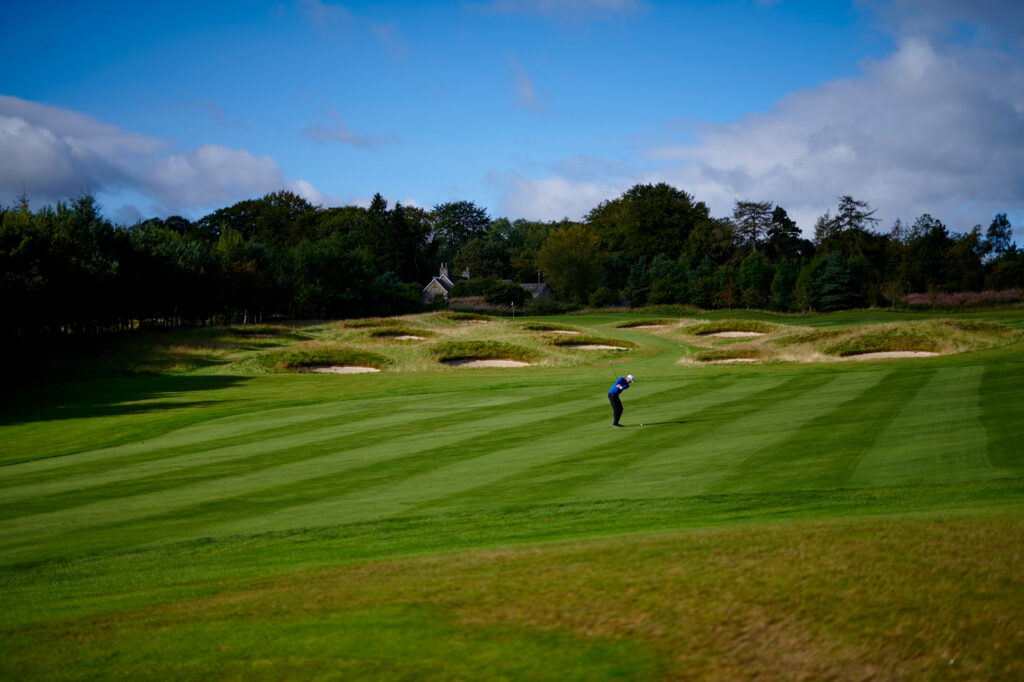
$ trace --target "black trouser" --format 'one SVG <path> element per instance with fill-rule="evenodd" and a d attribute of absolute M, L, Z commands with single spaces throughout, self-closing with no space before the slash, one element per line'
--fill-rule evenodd
<path fill-rule="evenodd" d="M 613 424 L 618 424 L 623 411 L 623 407 L 620 399 L 617 394 L 608 394 L 609 400 L 612 406 L 614 418 L 613 419 Z"/>

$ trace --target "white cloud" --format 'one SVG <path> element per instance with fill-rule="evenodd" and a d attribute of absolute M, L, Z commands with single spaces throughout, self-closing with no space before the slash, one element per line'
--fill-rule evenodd
<path fill-rule="evenodd" d="M 133 195 L 133 203 L 151 202 L 156 213 L 194 213 L 282 189 L 291 189 L 315 203 L 330 204 L 334 200 L 303 180 L 290 180 L 272 157 L 216 144 L 204 144 L 191 151 L 171 152 L 169 141 L 131 132 L 74 112 L 0 95 L 0 201 L 9 201 L 25 192 L 36 206 L 74 198 L 85 192 L 110 196 Z M 137 208 L 112 206 L 119 216 L 135 215 Z"/>
<path fill-rule="evenodd" d="M 217 144 L 205 144 L 190 152 L 154 159 L 141 170 L 142 184 L 165 205 L 174 208 L 216 205 L 231 197 L 245 198 L 254 194 L 262 194 L 283 188 L 287 182 L 278 164 L 269 156 L 256 156 L 246 150 L 231 149 Z"/>
<path fill-rule="evenodd" d="M 876 207 L 885 221 L 912 219 L 925 212 L 942 217 L 954 230 L 990 220 L 995 211 L 1020 211 L 1024 189 L 1024 68 L 975 54 L 971 60 L 942 54 L 922 38 L 905 38 L 890 57 L 865 65 L 863 76 L 831 82 L 815 89 L 796 92 L 780 100 L 769 113 L 750 115 L 735 123 L 705 125 L 698 133 L 697 144 L 649 149 L 649 158 L 670 163 L 657 175 L 687 190 L 708 203 L 716 214 L 727 214 L 735 199 L 771 200 L 786 207 L 806 231 L 821 212 L 835 205 L 837 196 L 847 193 Z"/>
<path fill-rule="evenodd" d="M 874 206 L 885 230 L 897 216 L 908 222 L 927 211 L 958 232 L 977 224 L 986 226 L 996 212 L 1007 212 L 1016 225 L 1024 219 L 1024 65 L 1018 48 L 1024 45 L 1024 15 L 1005 3 L 983 0 L 978 4 L 944 0 L 864 0 L 897 39 L 897 48 L 884 58 L 863 62 L 860 76 L 833 81 L 783 96 L 769 112 L 753 113 L 729 123 L 696 123 L 686 118 L 688 144 L 654 146 L 622 164 L 569 160 L 558 165 L 540 166 L 535 175 L 543 179 L 492 173 L 490 179 L 503 190 L 503 210 L 546 218 L 575 217 L 635 183 L 668 182 L 707 203 L 715 216 L 730 215 L 736 199 L 769 200 L 785 207 L 807 233 L 820 213 L 835 208 L 839 195 L 849 194 Z M 509 3 L 508 8 L 528 9 L 533 3 Z M 665 122 L 670 133 L 680 119 Z M 594 170 L 582 176 L 580 168 Z"/>
<path fill-rule="evenodd" d="M 500 195 L 499 204 L 499 214 L 533 220 L 560 220 L 564 218 L 579 220 L 602 201 L 619 195 L 628 188 L 629 183 L 610 181 L 576 181 L 557 176 L 542 178 L 531 178 L 513 173 L 491 172 L 485 180 L 496 189 Z"/>
<path fill-rule="evenodd" d="M 85 192 L 130 182 L 132 160 L 156 153 L 166 145 L 162 140 L 128 132 L 80 114 L 7 96 L 0 95 L 0 186 L 4 201 L 27 192 L 31 199 L 41 202 L 52 202 L 76 197 Z"/>

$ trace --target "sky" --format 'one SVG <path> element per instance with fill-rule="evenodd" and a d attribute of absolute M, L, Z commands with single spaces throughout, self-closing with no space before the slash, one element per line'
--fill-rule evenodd
<path fill-rule="evenodd" d="M 1019 0 L 742 0 L 661 2 L 653 0 L 493 0 L 434 2 L 225 1 L 67 2 L 0 0 L 0 205 L 13 205 L 26 194 L 33 208 L 93 193 L 108 217 L 124 226 L 153 216 L 197 218 L 233 203 L 285 188 L 321 206 L 368 205 L 373 195 L 428 209 L 448 201 L 472 201 L 494 218 L 574 221 L 638 183 L 667 183 L 706 203 L 714 216 L 729 216 L 737 199 L 781 204 L 808 235 L 816 218 L 848 194 L 874 207 L 881 230 L 929 212 L 956 233 L 987 226 L 997 212 L 1008 213 L 1019 242 L 1024 226 L 1024 4 Z"/>

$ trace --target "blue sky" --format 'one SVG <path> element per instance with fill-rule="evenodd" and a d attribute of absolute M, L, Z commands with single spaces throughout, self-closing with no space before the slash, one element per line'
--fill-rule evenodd
<path fill-rule="evenodd" d="M 290 189 L 321 205 L 367 204 L 373 194 L 428 208 L 449 200 L 472 200 L 498 218 L 575 219 L 638 182 L 667 182 L 708 203 L 714 215 L 729 215 L 736 199 L 773 201 L 787 208 L 805 231 L 845 193 L 875 206 L 883 227 L 929 212 L 960 232 L 1006 211 L 1020 233 L 1024 218 L 1024 13 L 1019 2 L 932 0 L 662 2 L 634 0 L 483 0 L 476 2 L 124 2 L 58 3 L 42 1 L 4 6 L 5 39 L 0 44 L 0 200 L 8 205 L 25 190 L 35 205 L 95 192 L 109 217 L 127 224 L 146 216 L 180 214 L 190 218 L 277 189 Z"/>

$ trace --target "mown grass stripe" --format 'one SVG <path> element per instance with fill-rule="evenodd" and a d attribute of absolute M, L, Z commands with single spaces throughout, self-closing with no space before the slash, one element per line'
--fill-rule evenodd
<path fill-rule="evenodd" d="M 384 415 L 374 416 L 371 410 L 356 411 L 352 403 L 332 403 L 332 419 L 323 419 L 316 429 L 307 428 L 275 430 L 273 437 L 251 437 L 238 444 L 230 439 L 213 440 L 208 450 L 194 444 L 181 449 L 160 447 L 159 440 L 154 449 L 157 455 L 135 457 L 129 463 L 118 459 L 116 466 L 88 472 L 67 472 L 62 476 L 38 474 L 28 479 L 22 478 L 22 485 L 1 488 L 5 501 L 12 505 L 11 513 L 18 514 L 21 507 L 16 503 L 31 498 L 60 499 L 61 505 L 67 507 L 76 499 L 87 498 L 99 488 L 104 488 L 102 495 L 116 497 L 118 490 L 145 490 L 147 477 L 155 488 L 168 487 L 176 476 L 191 480 L 207 464 L 214 464 L 206 478 L 230 475 L 232 468 L 246 472 L 255 457 L 280 454 L 282 461 L 288 461 L 293 454 L 301 458 L 307 449 L 314 453 L 329 449 L 340 439 L 358 439 L 366 444 L 418 431 L 425 425 L 446 426 L 465 418 L 467 414 L 500 413 L 515 409 L 516 401 L 524 407 L 536 405 L 533 397 L 512 394 L 499 400 L 477 401 L 460 409 L 453 405 L 441 415 L 436 413 L 409 420 L 402 419 L 407 414 L 422 415 L 421 399 L 406 400 L 401 406 L 389 405 Z M 0 511 L 0 518 L 8 515 Z M 67 500 L 61 496 L 70 493 Z M 258 413 L 253 419 L 258 423 Z"/>
<path fill-rule="evenodd" d="M 592 418 L 596 411 L 592 395 L 578 400 L 545 407 L 543 412 L 532 411 L 502 429 L 486 430 L 473 438 L 456 444 L 445 444 L 433 450 L 419 450 L 379 463 L 370 464 L 361 472 L 346 472 L 344 478 L 317 481 L 325 493 L 321 498 L 304 490 L 300 498 L 314 501 L 295 506 L 299 491 L 288 491 L 286 508 L 260 517 L 250 517 L 214 528 L 215 534 L 234 533 L 246 528 L 276 529 L 286 523 L 328 524 L 344 520 L 366 520 L 409 513 L 410 509 L 428 507 L 434 500 L 448 496 L 452 491 L 474 488 L 482 483 L 512 475 L 535 462 L 555 456 L 574 440 L 573 435 L 594 429 Z M 512 448 L 500 446 L 510 442 L 517 443 Z M 489 505 L 487 499 L 480 499 L 481 506 Z"/>
<path fill-rule="evenodd" d="M 979 392 L 984 371 L 983 366 L 956 366 L 940 368 L 921 389 L 903 404 L 896 418 L 882 431 L 869 451 L 864 455 L 850 479 L 851 484 L 861 486 L 896 485 L 984 480 L 998 474 L 987 460 L 987 443 L 985 431 L 980 422 Z"/>
<path fill-rule="evenodd" d="M 409 424 L 390 427 L 380 442 L 364 446 L 338 449 L 327 455 L 284 463 L 262 470 L 232 476 L 216 477 L 203 483 L 163 489 L 126 498 L 107 498 L 73 509 L 56 510 L 0 523 L 0 542 L 11 543 L 19 537 L 33 544 L 41 532 L 74 533 L 83 528 L 102 527 L 107 519 L 114 518 L 130 523 L 175 511 L 192 509 L 205 501 L 225 502 L 240 495 L 280 488 L 283 484 L 293 486 L 298 499 L 307 499 L 308 482 L 334 474 L 345 475 L 354 468 L 387 466 L 388 460 L 435 448 L 458 452 L 490 433 L 508 434 L 497 428 L 508 421 L 507 410 L 488 407 L 476 411 L 486 417 L 467 420 L 466 415 L 452 414 L 438 416 L 427 425 Z M 559 396 L 548 396 L 567 410 L 576 406 L 581 414 L 591 410 L 589 398 L 582 398 L 575 402 L 559 400 Z M 546 414 L 551 405 L 536 405 L 531 401 L 523 403 L 522 413 Z M 454 420 L 463 423 L 454 435 L 449 428 Z M 252 511 L 247 504 L 247 514 Z"/>
<path fill-rule="evenodd" d="M 890 370 L 858 373 L 862 385 L 852 385 L 829 410 L 791 431 L 787 438 L 758 449 L 737 465 L 714 486 L 713 490 L 720 492 L 815 489 L 846 486 L 859 460 L 874 442 L 874 438 L 865 438 L 865 434 L 880 434 L 898 414 L 907 395 L 914 395 L 934 375 L 935 369 L 911 372 Z"/>
<path fill-rule="evenodd" d="M 1024 471 L 1024 444 L 1021 437 L 1024 427 L 1018 419 L 1020 392 L 1024 384 L 1024 364 L 1017 362 L 989 366 L 985 368 L 979 389 L 980 421 L 985 430 L 987 445 L 987 457 L 993 466 L 1013 475 L 1021 475 Z"/>
<path fill-rule="evenodd" d="M 433 507 L 444 509 L 478 508 L 482 505 L 515 505 L 524 501 L 548 499 L 579 499 L 594 482 L 615 479 L 623 469 L 663 450 L 676 447 L 676 439 L 671 437 L 659 447 L 653 436 L 653 427 L 640 441 L 640 432 L 635 430 L 614 431 L 608 428 L 610 410 L 605 407 L 605 418 L 599 425 L 605 437 L 598 437 L 598 444 L 590 447 L 573 446 L 567 437 L 552 456 L 541 459 L 534 465 L 482 486 L 474 487 L 421 507 L 424 511 Z M 772 390 L 762 385 L 740 383 L 717 375 L 710 380 L 692 380 L 668 390 L 652 393 L 648 390 L 631 402 L 639 413 L 650 414 L 653 405 L 678 419 L 661 427 L 680 428 L 679 417 L 686 417 L 686 425 L 694 422 L 685 411 L 694 409 L 694 396 L 698 394 L 701 410 L 696 413 L 699 421 L 701 412 L 726 411 L 729 406 L 745 402 L 753 390 Z"/>
<path fill-rule="evenodd" d="M 684 412 L 686 404 L 665 408 L 686 416 L 683 424 L 637 429 L 634 438 L 637 447 L 645 448 L 650 454 L 642 460 L 626 467 L 588 489 L 587 494 L 592 497 L 643 497 L 655 494 L 702 494 L 753 448 L 786 436 L 776 426 L 782 420 L 788 420 L 791 426 L 812 418 L 828 395 L 838 390 L 850 380 L 843 375 L 816 375 L 798 374 L 790 377 L 782 375 L 737 381 L 736 398 L 725 403 L 705 405 L 690 414 Z"/>

